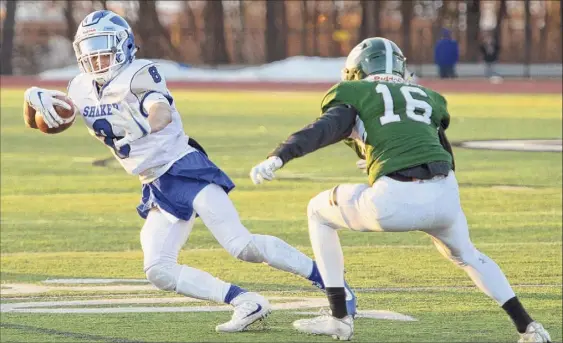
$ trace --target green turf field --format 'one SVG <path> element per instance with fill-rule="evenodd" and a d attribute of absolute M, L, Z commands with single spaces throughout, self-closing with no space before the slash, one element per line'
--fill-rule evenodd
<path fill-rule="evenodd" d="M 145 283 L 80 285 L 43 283 L 48 279 L 97 278 L 144 279 L 139 234 L 142 221 L 135 212 L 140 186 L 137 178 L 128 176 L 113 161 L 104 167 L 93 167 L 92 162 L 110 157 L 108 149 L 90 136 L 81 121 L 60 135 L 49 136 L 24 127 L 21 114 L 23 90 L 1 90 L 1 271 L 3 308 L 24 306 L 20 303 L 126 299 L 131 303 L 52 303 L 42 309 L 115 309 L 108 313 L 50 313 L 2 312 L 1 317 L 1 342 L 298 342 L 329 342 L 331 338 L 302 336 L 291 328 L 292 321 L 306 316 L 295 311 L 318 311 L 323 296 L 302 279 L 266 267 L 237 261 L 222 250 L 199 221 L 180 257 L 180 262 L 205 270 L 221 278 L 278 299 L 272 302 L 281 306 L 301 298 L 313 305 L 307 308 L 274 311 L 267 321 L 242 334 L 215 334 L 214 325 L 230 319 L 230 311 L 189 312 L 190 307 L 216 304 L 182 301 L 178 295 L 155 291 Z M 256 188 L 247 176 L 251 167 L 263 159 L 279 141 L 317 116 L 322 94 L 314 93 L 173 92 L 187 131 L 205 147 L 213 161 L 225 170 L 238 185 L 232 196 L 244 222 L 252 232 L 276 235 L 311 255 L 306 224 L 306 204 L 312 196 L 339 183 L 367 181 L 355 166 L 356 156 L 348 147 L 339 144 L 293 162 L 279 172 L 277 181 Z M 562 153 L 485 151 L 454 148 L 462 199 L 475 245 L 500 265 L 534 318 L 543 323 L 557 343 L 562 341 Z M 361 318 L 356 321 L 355 341 L 371 342 L 516 342 L 517 336 L 510 321 L 494 302 L 474 288 L 465 273 L 441 257 L 424 233 L 360 233 L 342 232 L 348 281 L 358 290 L 359 310 L 393 311 L 417 320 L 407 321 Z M 561 96 L 544 95 L 453 95 L 447 96 L 453 119 L 448 133 L 451 141 L 476 139 L 561 138 Z M 179 308 L 170 312 L 141 312 L 135 307 L 150 307 Z M 157 297 L 173 298 L 158 304 Z M 32 286 L 44 287 L 34 291 Z"/>

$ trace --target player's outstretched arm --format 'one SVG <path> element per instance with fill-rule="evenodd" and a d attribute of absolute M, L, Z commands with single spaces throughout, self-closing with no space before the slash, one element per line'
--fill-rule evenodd
<path fill-rule="evenodd" d="M 355 124 L 357 113 L 355 109 L 349 106 L 339 105 L 330 108 L 317 120 L 291 135 L 273 151 L 268 155 L 268 159 L 257 165 L 250 171 L 250 177 L 255 184 L 259 184 L 266 180 L 271 180 L 275 177 L 274 172 L 293 159 L 300 157 L 327 146 L 338 142 L 350 136 Z"/>
<path fill-rule="evenodd" d="M 134 106 L 132 106 L 125 102 L 121 102 L 121 109 L 114 109 L 113 111 L 114 117 L 119 119 L 114 120 L 114 125 L 119 126 L 126 132 L 126 135 L 121 139 L 114 142 L 115 146 L 119 148 L 124 145 L 129 144 L 134 141 L 142 138 L 152 133 L 158 132 L 166 127 L 172 120 L 172 109 L 168 103 L 156 102 L 149 107 L 148 116 L 145 118 L 141 111 Z"/>
<path fill-rule="evenodd" d="M 147 118 L 151 128 L 151 132 L 154 133 L 160 131 L 166 127 L 172 120 L 172 116 L 173 110 L 171 106 L 166 102 L 156 102 L 150 107 L 148 112 L 149 114 Z"/>
<path fill-rule="evenodd" d="M 166 79 L 161 73 L 157 64 L 152 63 L 145 66 L 134 75 L 131 81 L 131 91 L 137 96 L 140 101 L 140 111 L 147 119 L 151 128 L 151 133 L 159 132 L 172 122 L 173 114 L 174 110 L 172 104 L 173 100 L 167 88 Z"/>

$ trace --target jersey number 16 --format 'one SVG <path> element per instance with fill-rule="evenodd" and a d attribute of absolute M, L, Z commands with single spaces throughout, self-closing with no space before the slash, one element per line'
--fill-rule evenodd
<path fill-rule="evenodd" d="M 432 106 L 425 101 L 414 99 L 411 94 L 418 94 L 428 98 L 426 92 L 419 88 L 412 86 L 402 86 L 400 90 L 406 102 L 406 116 L 410 119 L 428 124 L 431 124 Z M 394 112 L 394 105 L 392 96 L 388 86 L 384 84 L 378 84 L 375 89 L 377 93 L 382 94 L 385 110 L 384 115 L 380 119 L 381 126 L 393 122 L 397 122 L 401 121 L 400 116 Z"/>

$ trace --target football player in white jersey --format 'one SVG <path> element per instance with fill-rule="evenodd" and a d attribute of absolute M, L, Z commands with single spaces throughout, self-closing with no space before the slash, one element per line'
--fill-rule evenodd
<path fill-rule="evenodd" d="M 82 117 L 90 133 L 106 145 L 129 174 L 138 175 L 142 184 L 142 200 L 136 211 L 146 220 L 140 234 L 146 277 L 157 288 L 195 298 L 230 304 L 235 307 L 231 321 L 215 327 L 218 332 L 235 332 L 244 330 L 247 326 L 269 314 L 271 307 L 268 301 L 262 296 L 216 278 L 206 272 L 178 263 L 177 258 L 192 229 L 196 216 L 199 216 L 221 245 L 233 256 L 244 261 L 267 264 L 275 268 L 302 276 L 324 291 L 323 281 L 314 261 L 280 239 L 272 236 L 252 234 L 241 223 L 237 212 L 228 196 L 234 185 L 228 176 L 208 159 L 202 147 L 184 133 L 182 122 L 174 101 L 156 64 L 147 60 L 135 59 L 136 47 L 132 30 L 124 19 L 110 10 L 92 12 L 80 23 L 73 45 L 81 72 L 68 84 L 68 95 L 76 106 L 76 114 Z M 61 103 L 55 96 L 59 92 L 32 87 L 25 92 L 25 99 L 44 119 L 50 127 L 57 127 L 64 122 L 52 107 Z M 348 289 L 348 312 L 356 312 L 354 294 Z"/>

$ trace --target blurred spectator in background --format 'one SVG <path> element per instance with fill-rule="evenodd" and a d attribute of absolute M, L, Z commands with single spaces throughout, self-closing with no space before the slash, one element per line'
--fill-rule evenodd
<path fill-rule="evenodd" d="M 498 74 L 495 71 L 495 65 L 498 60 L 499 53 L 500 47 L 497 41 L 491 33 L 489 33 L 484 36 L 484 39 L 480 47 L 481 52 L 483 56 L 483 59 L 486 64 L 486 76 L 489 78 Z"/>
<path fill-rule="evenodd" d="M 457 41 L 451 38 L 451 32 L 447 29 L 443 28 L 441 32 L 443 37 L 436 43 L 434 55 L 435 64 L 439 67 L 439 74 L 441 78 L 453 78 L 457 77 L 455 70 L 455 66 L 458 61 L 459 53 L 459 49 Z"/>

